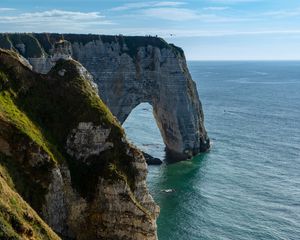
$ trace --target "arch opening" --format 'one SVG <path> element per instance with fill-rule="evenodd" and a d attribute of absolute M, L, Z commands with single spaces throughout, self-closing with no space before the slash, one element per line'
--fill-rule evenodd
<path fill-rule="evenodd" d="M 145 153 L 150 155 L 155 158 L 158 158 L 162 160 L 165 159 L 166 154 L 165 151 L 165 145 L 156 121 L 153 114 L 153 106 L 146 102 L 141 103 L 132 110 L 122 125 L 125 130 L 128 140 L 136 146 Z"/>

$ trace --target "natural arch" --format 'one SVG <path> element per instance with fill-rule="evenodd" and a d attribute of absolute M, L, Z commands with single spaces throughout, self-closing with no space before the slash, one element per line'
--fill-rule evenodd
<path fill-rule="evenodd" d="M 123 46 L 104 44 L 99 41 L 92 44 L 74 48 L 73 53 L 73 57 L 84 65 L 87 69 L 94 76 L 94 81 L 98 84 L 100 96 L 122 124 L 134 108 L 141 103 L 146 102 L 153 106 L 153 113 L 165 144 L 167 153 L 169 159 L 184 160 L 208 149 L 210 145 L 204 125 L 204 117 L 195 82 L 192 79 L 187 66 L 183 52 L 177 48 L 171 45 L 167 45 L 160 47 L 149 45 L 146 47 L 142 46 L 137 49 L 136 55 L 132 56 L 119 50 L 125 47 Z M 91 56 L 95 52 L 97 57 L 90 59 L 84 54 L 80 54 L 78 52 L 83 53 L 88 52 Z M 147 42 L 147 37 L 143 40 Z"/>
<path fill-rule="evenodd" d="M 168 158 L 180 160 L 188 158 L 200 152 L 206 151 L 209 147 L 209 141 L 204 126 L 202 107 L 199 98 L 196 87 L 189 73 L 185 62 L 180 61 L 176 58 L 169 63 L 170 59 L 160 60 L 162 53 L 154 48 L 146 53 L 141 50 L 140 57 L 143 61 L 133 63 L 132 59 L 122 60 L 116 68 L 117 71 L 104 77 L 95 81 L 99 84 L 100 95 L 115 116 L 123 123 L 134 108 L 141 103 L 146 102 L 153 106 L 153 113 L 165 144 Z M 149 65 L 149 60 L 153 68 L 149 70 L 145 65 Z M 150 54 L 150 59 L 147 58 Z"/>
<path fill-rule="evenodd" d="M 154 114 L 168 153 L 175 158 L 182 160 L 207 150 L 211 146 L 204 126 L 204 117 L 196 86 L 190 75 L 186 62 L 183 50 L 156 37 L 126 37 L 121 35 L 117 36 L 64 34 L 32 34 L 37 51 L 32 52 L 22 51 L 30 48 L 25 43 L 15 45 L 14 50 L 20 48 L 19 52 L 25 56 L 36 72 L 47 73 L 55 64 L 56 60 L 61 58 L 68 59 L 72 58 L 80 62 L 91 74 L 99 89 L 99 95 L 122 124 L 132 110 L 140 103 L 147 102 L 153 106 Z"/>

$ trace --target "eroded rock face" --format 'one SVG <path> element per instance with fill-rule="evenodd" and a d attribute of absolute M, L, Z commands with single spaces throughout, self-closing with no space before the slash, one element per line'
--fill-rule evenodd
<path fill-rule="evenodd" d="M 86 75 L 86 70 L 77 62 L 73 60 L 60 60 L 48 75 L 35 73 L 21 63 L 19 58 L 13 52 L 0 49 L 0 69 L 1 77 L 5 76 L 5 87 L 0 93 L 0 181 L 5 175 L 5 181 L 10 182 L 14 189 L 16 195 L 23 198 L 43 219 L 51 228 L 48 233 L 55 237 L 49 239 L 59 239 L 53 230 L 63 239 L 75 239 L 82 240 L 91 239 L 138 240 L 142 239 L 149 240 L 157 240 L 156 227 L 156 222 L 159 212 L 159 208 L 152 199 L 146 186 L 147 166 L 142 153 L 127 142 L 125 134 L 119 123 L 101 100 Z M 0 214 L 4 213 L 6 208 L 0 208 Z M 36 230 L 35 222 L 31 221 L 31 225 Z M 63 77 L 59 74 L 64 68 L 65 70 Z M 0 195 L 0 204 L 3 199 L 3 195 Z M 59 103 L 54 108 L 52 103 Z M 74 96 L 77 100 L 74 106 Z"/>
<path fill-rule="evenodd" d="M 0 153 L 2 153 L 8 156 L 11 156 L 11 151 L 9 143 L 4 139 L 1 137 L 0 138 Z"/>
<path fill-rule="evenodd" d="M 60 234 L 63 238 L 90 239 L 123 239 L 138 240 L 142 239 L 153 240 L 157 240 L 156 225 L 156 220 L 159 214 L 159 208 L 155 203 L 148 190 L 146 184 L 146 180 L 147 168 L 145 160 L 140 152 L 128 146 L 128 155 L 135 159 L 132 166 L 137 172 L 135 189 L 132 191 L 124 178 L 116 181 L 99 178 L 96 190 L 96 195 L 92 201 L 82 197 L 72 188 L 70 171 L 66 165 L 63 165 L 58 168 L 54 168 L 52 172 L 52 179 L 43 209 L 43 216 L 45 220 L 54 231 Z"/>
<path fill-rule="evenodd" d="M 70 42 L 63 40 L 61 40 L 55 43 L 52 51 L 51 58 L 52 62 L 54 63 L 59 60 L 61 59 L 65 59 L 66 60 L 71 59 L 72 53 L 72 46 Z"/>
<path fill-rule="evenodd" d="M 54 168 L 52 171 L 52 180 L 49 186 L 47 195 L 45 197 L 45 203 L 43 207 L 42 213 L 43 217 L 48 224 L 52 227 L 52 229 L 63 236 L 68 236 L 69 234 L 66 225 L 67 216 L 66 199 L 64 187 L 64 181 L 63 177 L 59 168 Z"/>
<path fill-rule="evenodd" d="M 104 151 L 113 147 L 113 143 L 108 141 L 107 139 L 112 129 L 106 129 L 101 126 L 95 126 L 90 121 L 89 123 L 81 122 L 76 129 L 74 129 L 68 138 L 67 143 L 67 153 L 76 158 L 77 159 L 81 159 L 86 160 L 90 156 L 99 154 Z"/>
<path fill-rule="evenodd" d="M 78 61 L 92 74 L 94 81 L 98 86 L 100 95 L 115 116 L 123 123 L 134 108 L 142 102 L 149 102 L 153 107 L 153 112 L 168 152 L 175 158 L 184 159 L 205 151 L 209 149 L 210 143 L 204 125 L 204 116 L 195 84 L 189 73 L 183 51 L 175 46 L 168 44 L 161 39 L 150 37 L 134 37 L 112 36 L 85 35 L 33 34 L 35 38 L 48 55 L 38 57 L 27 57 L 36 72 L 47 73 L 60 57 L 65 59 L 72 58 Z"/>
<path fill-rule="evenodd" d="M 154 115 L 166 146 L 176 157 L 183 159 L 191 156 L 208 149 L 209 143 L 204 126 L 202 108 L 199 99 L 195 84 L 192 80 L 187 67 L 184 56 L 181 55 L 173 49 L 163 48 L 161 49 L 155 46 L 139 47 L 135 58 L 131 58 L 128 54 L 124 53 L 120 50 L 121 46 L 116 45 L 104 44 L 99 40 L 92 43 L 89 43 L 84 46 L 78 44 L 74 44 L 73 49 L 73 57 L 83 64 L 92 74 L 99 87 L 100 94 L 115 116 L 123 123 L 132 110 L 139 104 L 143 102 L 149 102 L 153 107 Z"/>

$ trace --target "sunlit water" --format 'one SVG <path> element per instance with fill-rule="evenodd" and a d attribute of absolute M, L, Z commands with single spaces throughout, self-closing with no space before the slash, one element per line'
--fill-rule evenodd
<path fill-rule="evenodd" d="M 161 212 L 158 222 L 158 234 L 160 240 L 207 239 L 300 239 L 300 62 L 190 62 L 189 67 L 194 80 L 196 81 L 204 109 L 206 127 L 213 144 L 213 148 L 209 153 L 196 157 L 192 160 L 169 165 L 155 166 L 149 166 L 148 184 L 154 198 L 161 208 Z M 154 156 L 164 158 L 164 146 L 157 128 L 153 119 L 151 105 L 143 104 L 133 111 L 124 125 L 127 131 L 128 137 L 137 145 Z M 163 189 L 176 189 L 173 193 L 162 192 Z"/>

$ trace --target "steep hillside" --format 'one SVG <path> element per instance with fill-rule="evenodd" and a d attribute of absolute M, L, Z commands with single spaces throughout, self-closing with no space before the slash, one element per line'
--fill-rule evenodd
<path fill-rule="evenodd" d="M 73 60 L 59 60 L 54 68 L 46 76 L 31 71 L 21 57 L 10 51 L 0 50 L 0 150 L 1 156 L 0 165 L 3 172 L 1 182 L 10 193 L 18 196 L 17 204 L 21 206 L 25 204 L 21 197 L 63 238 L 74 239 L 156 239 L 156 219 L 159 210 L 148 192 L 145 181 L 147 172 L 145 160 L 140 152 L 128 144 L 123 131 L 118 122 L 98 96 L 90 75 L 79 63 Z M 46 229 L 43 233 L 55 237 L 53 233 L 44 225 L 34 228 L 33 224 L 28 223 L 28 229 L 32 228 L 35 235 L 40 236 L 42 226 Z M 5 212 L 9 207 L 0 208 L 0 214 L 4 216 L 5 229 L 14 228 L 13 224 L 7 220 Z M 3 203 L 7 201 L 2 194 L 0 198 Z"/>
<path fill-rule="evenodd" d="M 9 165 L 12 159 L 2 154 L 0 154 L 0 222 L 0 239 L 6 240 L 13 239 L 23 240 L 24 239 L 33 239 L 48 240 L 60 239 L 53 231 L 38 215 L 22 198 L 17 192 L 14 182 L 10 176 L 12 170 Z"/>

